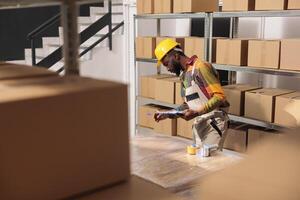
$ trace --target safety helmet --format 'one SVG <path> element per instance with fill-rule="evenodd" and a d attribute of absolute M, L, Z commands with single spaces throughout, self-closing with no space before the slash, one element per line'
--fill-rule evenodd
<path fill-rule="evenodd" d="M 161 64 L 162 59 L 166 56 L 166 54 L 170 52 L 173 49 L 178 46 L 180 46 L 180 44 L 175 41 L 171 39 L 166 39 L 162 41 L 157 45 L 157 46 L 155 50 L 155 54 L 158 61 L 157 64 L 157 66 L 160 66 Z"/>

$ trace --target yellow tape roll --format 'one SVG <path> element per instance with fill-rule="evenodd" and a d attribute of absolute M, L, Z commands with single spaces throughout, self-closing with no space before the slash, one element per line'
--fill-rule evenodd
<path fill-rule="evenodd" d="M 187 153 L 190 155 L 196 155 L 197 151 L 197 147 L 193 146 L 188 146 L 187 149 Z"/>

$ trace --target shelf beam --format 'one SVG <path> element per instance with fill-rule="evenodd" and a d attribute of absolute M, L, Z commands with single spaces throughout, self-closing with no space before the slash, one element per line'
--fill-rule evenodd
<path fill-rule="evenodd" d="M 300 17 L 300 10 L 284 10 L 280 11 L 257 11 L 239 12 L 214 12 L 213 15 L 214 18 L 222 18 L 241 17 Z"/>
<path fill-rule="evenodd" d="M 185 19 L 200 18 L 204 18 L 206 17 L 206 13 L 187 13 L 185 14 L 149 14 L 135 15 L 136 19 Z"/>

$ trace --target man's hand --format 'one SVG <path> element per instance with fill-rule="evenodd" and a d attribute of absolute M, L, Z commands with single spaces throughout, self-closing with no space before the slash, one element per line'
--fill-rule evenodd
<path fill-rule="evenodd" d="M 189 109 L 188 109 L 184 111 L 184 115 L 180 118 L 182 118 L 188 121 L 200 115 L 199 114 L 197 111 L 196 111 Z"/>
<path fill-rule="evenodd" d="M 155 121 L 158 122 L 164 120 L 168 118 L 168 115 L 165 114 L 155 113 L 154 116 Z"/>

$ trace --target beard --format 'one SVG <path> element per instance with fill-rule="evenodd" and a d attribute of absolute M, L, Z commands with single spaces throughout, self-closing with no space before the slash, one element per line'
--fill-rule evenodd
<path fill-rule="evenodd" d="M 173 68 L 171 72 L 174 73 L 179 77 L 181 73 L 181 69 L 182 69 L 180 62 L 174 61 L 172 63 Z"/>

